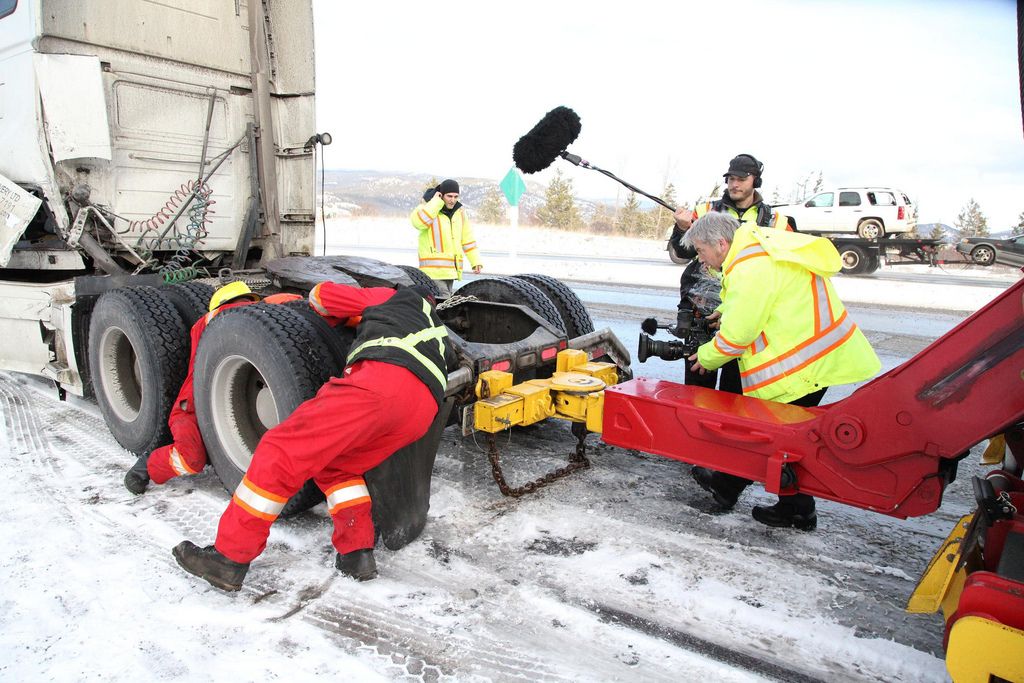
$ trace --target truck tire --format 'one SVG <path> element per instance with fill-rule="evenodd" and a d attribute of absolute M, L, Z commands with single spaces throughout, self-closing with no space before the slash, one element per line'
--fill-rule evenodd
<path fill-rule="evenodd" d="M 204 315 L 209 311 L 209 302 L 215 290 L 212 286 L 197 282 L 186 282 L 173 284 L 159 289 L 171 302 L 180 315 L 188 331 Z"/>
<path fill-rule="evenodd" d="M 885 231 L 883 225 L 880 220 L 871 218 L 862 220 L 858 225 L 857 230 L 858 235 L 864 239 L 882 239 L 885 235 Z"/>
<path fill-rule="evenodd" d="M 314 396 L 328 378 L 331 364 L 329 348 L 311 322 L 288 305 L 254 304 L 225 311 L 216 317 L 204 334 L 196 356 L 194 371 L 196 414 L 211 463 L 219 479 L 230 493 L 236 489 L 250 463 L 255 446 L 266 431 L 285 419 L 304 401 Z M 280 515 L 289 516 L 306 510 L 323 500 L 323 494 L 310 480 L 286 504 Z"/>
<path fill-rule="evenodd" d="M 841 272 L 846 275 L 857 275 L 868 271 L 872 258 L 865 248 L 857 245 L 840 245 L 839 250 L 842 261 L 842 267 Z"/>
<path fill-rule="evenodd" d="M 571 339 L 594 331 L 594 325 L 588 311 L 575 293 L 570 288 L 560 281 L 550 276 L 539 274 L 520 274 L 512 277 L 518 280 L 524 281 L 540 289 L 550 300 L 559 312 L 567 336 Z"/>
<path fill-rule="evenodd" d="M 458 294 L 475 296 L 479 299 L 490 302 L 520 305 L 530 309 L 561 332 L 565 333 L 565 326 L 558 310 L 546 294 L 537 287 L 525 281 L 507 277 L 485 277 L 473 280 L 460 287 L 457 291 Z"/>
<path fill-rule="evenodd" d="M 396 266 L 408 275 L 415 285 L 421 286 L 427 288 L 434 297 L 440 297 L 441 293 L 440 289 L 435 281 L 418 268 L 411 266 L 400 265 Z"/>
<path fill-rule="evenodd" d="M 982 244 L 976 247 L 970 252 L 971 258 L 974 263 L 983 266 L 989 266 L 993 264 L 995 260 L 995 251 L 991 246 Z"/>
<path fill-rule="evenodd" d="M 681 265 L 689 263 L 691 259 L 688 259 L 677 255 L 671 244 L 671 240 L 668 240 L 667 251 L 670 259 L 672 263 Z"/>
<path fill-rule="evenodd" d="M 155 287 L 130 287 L 107 292 L 99 298 L 91 316 L 88 337 L 88 357 L 93 391 L 107 427 L 120 445 L 137 456 L 147 455 L 156 448 L 172 441 L 167 421 L 172 406 L 186 375 L 189 355 L 187 331 L 180 316 L 171 303 Z"/>
<path fill-rule="evenodd" d="M 340 376 L 346 364 L 347 356 L 355 337 L 355 329 L 340 324 L 333 327 L 321 316 L 312 309 L 306 299 L 302 299 L 283 304 L 298 313 L 312 324 L 328 348 L 330 358 L 326 371 L 329 377 L 336 377 Z"/>

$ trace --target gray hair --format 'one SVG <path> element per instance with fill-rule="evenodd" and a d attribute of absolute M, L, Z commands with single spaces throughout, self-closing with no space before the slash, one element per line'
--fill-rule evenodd
<path fill-rule="evenodd" d="M 740 224 L 738 220 L 729 214 L 720 212 L 709 212 L 693 223 L 680 239 L 681 246 L 695 248 L 695 241 L 710 245 L 717 243 L 717 240 L 721 239 L 729 243 L 733 241 L 734 235 Z"/>

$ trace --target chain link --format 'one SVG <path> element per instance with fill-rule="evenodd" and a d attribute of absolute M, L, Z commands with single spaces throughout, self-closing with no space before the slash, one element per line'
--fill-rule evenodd
<path fill-rule="evenodd" d="M 463 295 L 455 294 L 437 305 L 436 308 L 438 311 L 442 311 L 446 309 L 466 302 L 479 300 L 475 295 Z"/>
<path fill-rule="evenodd" d="M 580 469 L 586 469 L 590 467 L 590 462 L 586 456 L 585 440 L 587 433 L 585 427 L 580 423 L 573 423 L 572 432 L 577 438 L 577 445 L 566 466 L 554 470 L 533 481 L 514 488 L 509 485 L 504 475 L 500 462 L 500 454 L 498 450 L 495 434 L 491 433 L 487 434 L 488 454 L 491 465 L 493 477 L 503 495 L 517 498 L 523 495 L 534 491 Z"/>

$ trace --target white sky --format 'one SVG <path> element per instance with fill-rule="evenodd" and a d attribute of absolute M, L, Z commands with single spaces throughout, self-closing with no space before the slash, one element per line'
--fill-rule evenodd
<path fill-rule="evenodd" d="M 677 199 L 691 201 L 708 191 L 736 153 L 751 152 L 765 163 L 765 196 L 777 186 L 785 198 L 798 179 L 821 169 L 827 185 L 895 185 L 919 203 L 919 221 L 952 223 L 971 196 L 979 202 L 994 232 L 1015 224 L 1024 208 L 1024 156 L 1016 52 L 1015 3 L 1011 0 L 818 2 L 794 0 L 783 2 L 555 2 L 339 2 L 315 0 L 318 129 L 331 131 L 335 143 L 325 151 L 327 167 L 423 172 L 425 176 L 501 178 L 511 166 L 512 145 L 556 105 L 569 106 L 581 116 L 583 131 L 570 150 L 654 195 L 660 193 L 667 179 L 677 185 Z M 559 160 L 547 171 L 527 177 L 546 183 L 556 167 L 573 179 L 579 197 L 612 198 L 626 190 L 610 179 Z"/>

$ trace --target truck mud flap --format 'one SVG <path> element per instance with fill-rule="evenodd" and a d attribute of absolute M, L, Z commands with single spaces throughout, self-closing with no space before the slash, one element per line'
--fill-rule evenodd
<path fill-rule="evenodd" d="M 385 547 L 391 550 L 398 550 L 416 539 L 425 527 L 429 507 L 432 470 L 439 443 L 455 400 L 450 397 L 444 401 L 426 434 L 415 442 L 397 451 L 385 461 L 364 475 L 372 500 L 372 513 L 374 525 Z"/>

